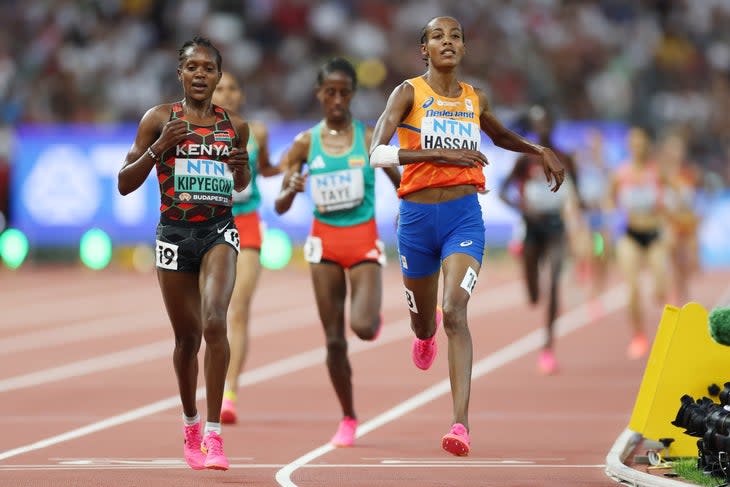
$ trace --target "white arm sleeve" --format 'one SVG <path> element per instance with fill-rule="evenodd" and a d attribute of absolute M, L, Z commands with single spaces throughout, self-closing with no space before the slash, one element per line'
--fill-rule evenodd
<path fill-rule="evenodd" d="M 398 154 L 400 149 L 399 147 L 390 145 L 381 145 L 383 144 L 377 146 L 370 156 L 370 163 L 371 167 L 395 167 L 400 165 Z"/>

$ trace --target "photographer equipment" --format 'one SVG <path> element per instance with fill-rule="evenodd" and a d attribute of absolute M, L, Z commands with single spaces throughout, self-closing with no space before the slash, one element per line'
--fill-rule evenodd
<path fill-rule="evenodd" d="M 685 433 L 691 436 L 701 438 L 697 441 L 698 451 L 698 462 L 697 467 L 706 474 L 729 480 L 730 476 L 730 407 L 727 402 L 730 397 L 730 382 L 727 382 L 718 394 L 720 400 L 719 404 L 707 397 L 703 397 L 695 401 L 690 395 L 684 395 L 681 399 L 681 404 L 676 417 L 672 424 L 685 429 Z M 720 389 L 716 386 L 709 389 L 712 393 Z"/>

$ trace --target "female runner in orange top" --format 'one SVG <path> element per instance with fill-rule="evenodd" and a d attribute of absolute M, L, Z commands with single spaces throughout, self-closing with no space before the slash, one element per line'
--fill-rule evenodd
<path fill-rule="evenodd" d="M 450 17 L 437 17 L 428 22 L 422 32 L 421 51 L 428 68 L 423 75 L 407 80 L 396 87 L 376 125 L 371 146 L 371 165 L 378 167 L 405 166 L 398 194 L 400 198 L 398 234 L 398 246 L 408 308 L 415 337 L 412 347 L 412 360 L 422 370 L 430 367 L 436 355 L 437 299 L 440 271 L 444 274 L 442 310 L 449 347 L 448 355 L 454 418 L 450 430 L 442 439 L 442 448 L 455 455 L 467 455 L 470 448 L 468 414 L 472 364 L 472 344 L 467 322 L 467 305 L 476 283 L 484 251 L 484 226 L 477 193 L 486 187 L 482 167 L 488 163 L 480 149 L 481 131 L 489 135 L 496 145 L 505 149 L 539 155 L 548 181 L 556 191 L 564 180 L 564 169 L 552 150 L 534 144 L 505 128 L 491 112 L 485 93 L 457 79 L 457 69 L 465 53 L 463 29 L 458 21 Z M 397 129 L 400 147 L 388 145 Z"/>

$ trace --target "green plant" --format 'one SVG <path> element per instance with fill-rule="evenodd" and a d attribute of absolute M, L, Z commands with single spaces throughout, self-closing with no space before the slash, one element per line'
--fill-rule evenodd
<path fill-rule="evenodd" d="M 710 487 L 718 487 L 726 482 L 722 479 L 717 477 L 704 474 L 701 470 L 697 468 L 697 458 L 683 458 L 672 461 L 672 465 L 674 472 L 682 478 L 695 484 Z"/>

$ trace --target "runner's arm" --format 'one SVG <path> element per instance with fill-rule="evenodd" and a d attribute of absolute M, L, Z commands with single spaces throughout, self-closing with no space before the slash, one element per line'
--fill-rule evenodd
<path fill-rule="evenodd" d="M 307 159 L 310 145 L 311 137 L 308 131 L 299 134 L 295 139 L 293 144 L 285 153 L 279 165 L 282 169 L 285 175 L 282 181 L 282 186 L 280 192 L 275 201 L 275 210 L 278 214 L 282 214 L 289 210 L 297 193 L 305 191 L 306 179 L 307 175 L 302 173 L 303 167 Z"/>

